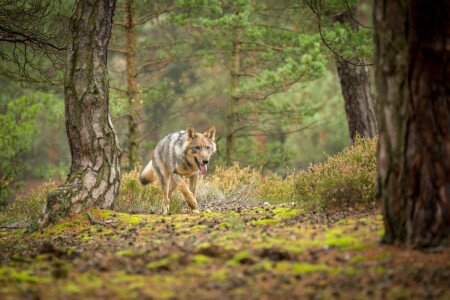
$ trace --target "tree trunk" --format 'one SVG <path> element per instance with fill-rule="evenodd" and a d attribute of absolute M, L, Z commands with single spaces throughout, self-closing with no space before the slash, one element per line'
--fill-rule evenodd
<path fill-rule="evenodd" d="M 235 149 L 236 132 L 238 124 L 237 108 L 239 104 L 240 97 L 237 95 L 239 87 L 240 59 L 240 50 L 241 46 L 240 35 L 240 30 L 238 27 L 236 30 L 235 36 L 232 42 L 232 51 L 230 59 L 230 84 L 226 116 L 226 139 L 225 160 L 227 165 L 231 165 L 233 161 L 232 156 Z"/>
<path fill-rule="evenodd" d="M 345 107 L 349 130 L 349 133 L 352 144 L 354 143 L 356 135 L 359 134 L 363 137 L 372 138 L 377 134 L 377 125 L 374 104 L 370 92 L 370 77 L 368 68 L 365 66 L 357 66 L 337 56 L 335 57 L 337 70 L 341 85 L 341 90 L 345 103 Z M 359 26 L 351 17 L 348 9 L 344 12 L 336 17 L 336 21 L 344 23 L 351 27 L 354 32 L 359 31 Z M 356 9 L 352 9 L 353 15 Z"/>
<path fill-rule="evenodd" d="M 127 86 L 128 108 L 128 113 L 127 117 L 128 123 L 128 165 L 130 170 L 138 166 L 139 160 L 138 147 L 139 149 L 139 127 L 138 127 L 140 107 L 140 101 L 138 98 L 138 87 L 136 63 L 136 44 L 135 31 L 133 21 L 133 12 L 132 10 L 133 0 L 127 0 L 125 3 L 125 32 L 126 52 L 127 74 Z"/>
<path fill-rule="evenodd" d="M 424 0 L 383 1 L 376 0 L 374 12 L 376 50 L 375 48 L 376 79 L 379 101 L 379 136 L 378 177 L 379 195 L 382 201 L 385 227 L 384 242 L 395 243 L 417 248 L 440 245 L 448 236 L 450 231 L 450 84 L 450 56 L 448 45 L 450 22 L 448 15 L 450 8 L 449 2 L 443 0 L 435 2 L 431 5 Z"/>
<path fill-rule="evenodd" d="M 66 182 L 57 189 L 49 194 L 44 215 L 40 222 L 42 227 L 66 215 L 73 213 L 78 213 L 82 210 L 91 207 L 111 208 L 119 190 L 120 174 L 119 158 L 121 152 L 109 114 L 109 104 L 107 62 L 107 49 L 111 31 L 115 0 L 77 0 L 74 9 L 70 22 L 70 33 L 67 52 L 68 56 L 64 82 L 66 127 L 72 158 L 71 168 Z"/>

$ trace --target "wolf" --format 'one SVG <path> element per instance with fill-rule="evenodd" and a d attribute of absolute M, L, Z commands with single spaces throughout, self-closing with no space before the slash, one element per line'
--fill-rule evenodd
<path fill-rule="evenodd" d="M 167 135 L 158 143 L 154 151 L 152 158 L 140 174 L 140 180 L 143 185 L 150 183 L 158 179 L 162 188 L 163 194 L 163 214 L 167 214 L 169 210 L 169 201 L 172 193 L 178 185 L 186 201 L 193 213 L 199 213 L 195 195 L 199 174 L 206 175 L 207 171 L 207 166 L 212 156 L 216 151 L 215 137 L 216 133 L 215 125 L 211 125 L 208 130 L 203 133 L 199 133 L 195 131 L 194 127 L 190 124 L 187 129 Z M 189 186 L 185 180 L 189 177 Z"/>

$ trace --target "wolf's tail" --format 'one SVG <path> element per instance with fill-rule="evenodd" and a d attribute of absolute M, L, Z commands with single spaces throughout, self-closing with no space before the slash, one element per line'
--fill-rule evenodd
<path fill-rule="evenodd" d="M 153 167 L 152 160 L 150 160 L 150 161 L 143 170 L 140 175 L 140 180 L 143 185 L 149 184 L 150 183 L 156 180 L 156 175 Z"/>

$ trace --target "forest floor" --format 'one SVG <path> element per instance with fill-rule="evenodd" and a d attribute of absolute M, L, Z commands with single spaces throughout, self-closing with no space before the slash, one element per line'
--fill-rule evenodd
<path fill-rule="evenodd" d="M 95 298 L 114 299 L 291 299 L 301 298 L 322 299 L 336 298 L 349 299 L 402 299 L 425 298 L 450 299 L 450 249 L 436 249 L 426 252 L 406 250 L 380 244 L 383 229 L 381 216 L 377 210 L 329 214 L 311 213 L 289 205 L 267 206 L 251 208 L 235 207 L 229 210 L 203 212 L 198 215 L 176 214 L 169 216 L 153 215 L 133 215 L 104 210 L 91 210 L 89 214 L 83 213 L 47 228 L 41 232 L 27 233 L 22 230 L 0 231 L 0 299 L 91 299 Z"/>

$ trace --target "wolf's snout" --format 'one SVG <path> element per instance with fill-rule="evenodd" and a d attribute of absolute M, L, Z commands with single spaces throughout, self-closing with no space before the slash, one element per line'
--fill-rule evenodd
<path fill-rule="evenodd" d="M 202 163 L 206 165 L 207 164 L 209 163 L 209 160 L 202 160 Z"/>

